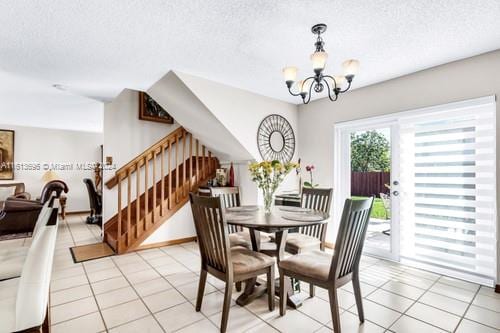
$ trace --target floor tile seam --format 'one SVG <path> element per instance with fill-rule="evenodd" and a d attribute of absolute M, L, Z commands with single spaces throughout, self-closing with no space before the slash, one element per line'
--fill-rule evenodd
<path fill-rule="evenodd" d="M 168 255 L 178 263 L 180 264 L 191 272 L 195 272 L 193 271 L 192 271 L 186 266 L 184 264 L 168 254 L 168 253 L 164 251 L 160 247 L 160 251 L 161 251 Z M 191 303 L 189 299 L 183 295 L 177 287 L 171 284 L 174 289 L 180 294 L 190 303 Z M 255 316 L 260 320 L 268 324 L 267 322 L 261 319 L 261 318 L 245 307 L 243 307 L 243 308 L 251 313 Z M 157 271 L 155 267 L 154 267 L 148 262 L 149 265 L 159 274 L 169 283 L 165 276 L 161 274 Z M 200 309 L 199 313 L 200 313 L 208 320 L 213 323 L 208 316 L 206 316 Z M 206 284 L 210 284 L 215 290 L 214 292 L 218 290 L 220 290 L 214 286 L 207 281 Z M 258 325 L 258 324 L 255 325 L 251 327 L 254 327 Z M 206 296 L 208 295 L 204 295 L 202 296 Z M 196 306 L 196 305 L 197 304 L 193 305 Z M 223 310 L 219 311 L 222 312 L 222 311 Z M 231 305 L 230 308 L 232 307 Z"/>
<path fill-rule="evenodd" d="M 165 330 L 158 320 L 154 314 L 145 302 L 129 279 L 127 277 L 118 266 L 117 264 L 117 268 L 121 273 L 122 275 L 126 280 L 132 288 L 138 297 L 141 302 L 145 307 L 149 313 L 157 323 L 163 332 L 167 332 Z M 132 319 L 131 323 L 133 321 Z"/>
<path fill-rule="evenodd" d="M 85 277 L 90 288 L 92 293 L 93 297 L 97 310 L 96 312 L 98 312 L 100 316 L 106 332 L 108 332 L 107 327 L 102 314 L 98 305 L 97 300 L 95 297 L 95 293 L 94 292 L 91 284 L 89 279 L 85 268 L 84 265 L 80 265 L 83 267 L 84 271 Z M 69 231 L 69 233 L 74 243 L 74 239 L 72 231 L 68 223 L 64 220 L 64 222 L 66 225 Z M 69 251 L 70 251 L 69 247 L 68 250 Z M 66 288 L 69 289 L 71 288 Z"/>
<path fill-rule="evenodd" d="M 473 298 L 472 298 L 470 303 L 468 305 L 466 309 L 461 317 L 454 330 L 453 331 L 453 332 L 457 332 L 456 331 L 462 322 L 463 322 L 464 318 L 468 320 L 470 319 L 466 318 L 465 317 L 465 316 L 469 310 L 472 305 L 472 303 L 477 296 L 479 292 L 480 287 L 475 293 Z M 486 326 L 488 326 L 487 324 Z"/>

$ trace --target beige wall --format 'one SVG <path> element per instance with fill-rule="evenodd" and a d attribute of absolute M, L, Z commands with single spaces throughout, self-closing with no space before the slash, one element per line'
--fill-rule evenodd
<path fill-rule="evenodd" d="M 267 116 L 271 114 L 278 114 L 286 118 L 289 122 L 294 131 L 296 138 L 296 146 L 298 141 L 298 137 L 297 133 L 298 129 L 298 114 L 296 105 L 288 103 L 240 89 L 182 73 L 178 73 L 180 79 L 184 81 L 189 88 L 210 111 L 233 135 L 245 148 L 252 155 L 253 159 L 259 160 L 261 159 L 256 142 L 257 129 L 261 121 Z M 297 156 L 297 148 L 295 158 Z"/>
<path fill-rule="evenodd" d="M 490 95 L 500 95 L 500 50 L 489 53 L 436 67 L 384 82 L 352 91 L 341 96 L 337 102 L 331 102 L 327 99 L 323 99 L 299 106 L 299 126 L 300 140 L 299 149 L 304 164 L 316 164 L 316 179 L 323 186 L 336 186 L 333 183 L 334 123 L 376 116 Z M 497 156 L 500 156 L 500 143 L 497 135 Z M 497 117 L 497 131 L 499 133 L 500 117 Z M 497 97 L 497 111 L 500 110 L 500 105 Z M 497 178 L 497 193 L 500 186 L 500 182 Z M 500 169 L 500 163 L 497 163 L 497 174 Z M 499 200 L 500 196 L 497 196 L 497 207 Z M 497 276 L 500 276 L 500 268 Z"/>
<path fill-rule="evenodd" d="M 272 114 L 278 114 L 287 119 L 293 129 L 296 143 L 294 155 L 291 160 L 296 161 L 300 155 L 298 149 L 299 136 L 298 131 L 298 114 L 296 105 L 274 99 L 247 91 L 183 73 L 178 73 L 180 78 L 200 101 L 204 104 L 211 113 L 251 155 L 251 159 L 262 160 L 257 145 L 257 129 L 264 118 Z M 236 182 L 241 188 L 242 203 L 247 204 L 256 204 L 262 201 L 261 194 L 256 185 L 252 182 L 248 169 L 248 161 L 241 160 L 234 164 Z M 298 189 L 298 180 L 292 171 L 285 179 L 278 190 L 278 192 Z M 227 163 L 221 167 L 229 168 Z"/>
<path fill-rule="evenodd" d="M 256 143 L 257 129 L 262 119 L 271 114 L 280 114 L 288 120 L 294 131 L 296 139 L 296 145 L 294 161 L 300 156 L 298 152 L 298 113 L 296 105 L 288 103 L 198 77 L 171 71 L 148 89 L 148 93 L 159 103 L 176 119 L 198 139 L 215 153 L 221 162 L 223 167 L 228 167 L 230 161 L 235 162 L 236 184 L 241 184 L 242 200 L 245 204 L 256 204 L 260 200 L 260 193 L 254 183 L 250 181 L 250 176 L 248 172 L 248 161 L 261 159 Z M 299 184 L 293 172 L 289 174 L 278 191 L 297 189 Z"/>
<path fill-rule="evenodd" d="M 141 120 L 138 119 L 138 91 L 126 89 L 111 102 L 105 105 L 104 120 L 104 156 L 112 156 L 117 168 L 121 167 L 155 143 L 176 129 L 179 125 L 175 123 L 171 125 Z M 143 244 L 147 244 L 192 236 L 195 232 L 193 224 L 190 209 L 183 208 L 174 215 L 169 222 L 165 223 L 148 238 Z M 117 187 L 108 190 L 104 185 L 103 192 L 103 219 L 105 223 L 117 212 Z M 108 170 L 104 169 L 104 183 L 114 175 L 116 170 Z M 131 192 L 134 196 L 136 192 L 135 185 L 135 172 L 131 179 Z M 149 177 L 149 185 L 152 181 L 153 174 L 150 168 Z M 122 195 L 122 206 L 126 205 L 126 196 Z"/>
<path fill-rule="evenodd" d="M 34 199 L 40 195 L 45 182 L 42 181 L 42 177 L 45 172 L 44 167 L 52 168 L 57 174 L 68 185 L 69 191 L 67 195 L 67 211 L 90 211 L 87 190 L 83 182 L 83 178 L 89 178 L 94 179 L 94 170 L 87 168 L 79 169 L 78 165 L 90 164 L 100 162 L 100 146 L 104 140 L 101 132 L 87 132 L 11 125 L 7 124 L 0 124 L 0 128 L 15 130 L 15 138 L 14 163 L 33 163 L 40 166 L 40 170 L 15 170 L 13 181 L 0 181 L 0 183 L 21 182 L 25 184 L 26 190 Z"/>

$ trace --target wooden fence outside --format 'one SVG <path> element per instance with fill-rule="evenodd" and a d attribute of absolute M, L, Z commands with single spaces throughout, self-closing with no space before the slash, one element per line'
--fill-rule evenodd
<path fill-rule="evenodd" d="M 390 191 L 384 184 L 390 185 L 390 172 L 351 172 L 351 195 L 356 196 L 369 196 L 376 195 L 378 198 L 380 193 L 386 193 Z"/>

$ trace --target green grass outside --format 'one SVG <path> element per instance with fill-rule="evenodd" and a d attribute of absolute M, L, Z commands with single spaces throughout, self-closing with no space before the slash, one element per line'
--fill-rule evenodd
<path fill-rule="evenodd" d="M 371 213 L 370 217 L 374 218 L 387 219 L 388 217 L 381 198 L 375 198 L 375 199 Z M 366 199 L 369 197 L 356 196 L 352 196 L 353 201 L 354 200 L 359 200 Z"/>

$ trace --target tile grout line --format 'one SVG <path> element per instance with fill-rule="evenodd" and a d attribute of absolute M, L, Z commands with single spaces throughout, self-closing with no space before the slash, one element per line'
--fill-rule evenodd
<path fill-rule="evenodd" d="M 81 265 L 83 269 L 90 288 L 92 293 L 92 297 L 93 297 L 100 317 L 104 326 L 105 332 L 109 332 L 108 331 L 107 325 L 105 321 L 98 303 L 97 300 L 95 293 L 93 289 L 92 284 L 88 276 L 87 271 L 84 264 L 82 262 Z M 70 234 L 73 239 L 74 243 L 75 243 L 74 246 L 76 246 L 76 242 L 74 240 L 73 232 L 72 232 L 70 224 L 65 220 L 64 220 L 67 225 L 68 225 L 68 229 Z M 85 223 L 80 215 L 79 217 L 81 221 L 79 222 Z"/>
<path fill-rule="evenodd" d="M 249 312 L 253 315 L 258 319 L 268 325 L 276 329 L 278 329 L 269 323 L 261 318 L 253 312 L 245 307 L 244 305 L 242 308 Z M 177 262 L 182 265 L 191 272 L 195 273 L 196 274 L 197 273 L 191 270 L 181 262 L 179 261 L 174 257 L 170 255 L 165 251 L 164 252 L 162 248 L 159 250 L 168 255 Z M 208 317 L 208 316 L 204 315 L 200 309 L 200 313 L 202 313 L 212 324 L 218 328 Z M 247 331 L 255 327 L 260 324 L 256 324 L 249 327 Z M 195 253 L 199 258 L 200 262 L 202 260 L 201 259 L 200 255 Z M 221 290 L 212 285 L 216 290 L 220 292 Z M 236 304 L 232 306 L 230 306 L 230 309 L 237 306 L 236 305 Z M 206 284 L 207 283 L 211 285 L 207 280 Z M 186 251 L 193 252 L 191 251 L 190 251 L 186 249 Z M 218 311 L 216 314 L 219 313 Z M 229 318 L 228 321 L 229 323 Z"/>
<path fill-rule="evenodd" d="M 413 304 L 406 309 L 397 320 L 393 322 L 389 328 L 387 328 L 388 330 L 392 327 L 393 327 L 396 322 L 401 319 L 405 315 L 409 317 L 424 323 L 431 326 L 435 327 L 441 330 L 443 329 L 432 324 L 419 319 L 411 316 L 406 313 L 416 304 L 420 302 L 417 302 L 428 292 L 432 289 L 432 288 L 439 280 L 441 276 L 440 274 L 439 276 L 426 290 L 425 288 L 425 292 L 421 295 L 415 300 L 414 300 Z M 407 273 L 407 270 L 403 271 Z M 424 303 L 419 303 L 422 304 Z"/>
<path fill-rule="evenodd" d="M 458 328 L 463 320 L 464 319 L 474 322 L 483 326 L 490 327 L 494 329 L 498 329 L 488 325 L 465 317 L 469 309 L 473 304 L 473 302 L 477 295 L 478 295 L 482 285 L 477 284 L 478 288 L 474 293 L 474 295 L 469 302 L 466 302 L 453 297 L 432 291 L 430 289 L 425 291 L 419 298 L 415 303 L 428 292 L 434 293 L 434 294 L 467 304 L 467 307 L 462 315 L 458 315 L 455 313 L 450 312 L 445 309 L 442 309 L 430 304 L 424 303 L 419 303 L 431 307 L 438 310 L 442 311 L 460 318 L 455 329 L 451 332 L 455 332 Z M 444 284 L 461 290 L 470 291 L 470 290 L 454 286 L 440 281 L 442 277 L 447 277 L 441 274 L 439 277 L 431 287 L 438 283 Z M 406 314 L 408 316 L 412 318 L 431 325 L 436 327 L 438 326 L 431 324 L 419 319 Z M 479 306 L 481 308 L 489 310 L 489 309 Z M 464 280 L 457 279 L 457 280 L 464 281 Z"/>
<path fill-rule="evenodd" d="M 479 292 L 480 288 L 480 286 L 474 295 L 474 296 L 471 300 L 471 301 L 468 305 L 466 309 L 460 319 L 457 325 L 453 331 L 453 332 L 457 332 L 456 331 L 464 319 L 467 319 L 465 316 L 472 305 L 472 304 L 474 300 L 477 296 Z M 485 325 L 488 326 L 490 325 Z"/>
<path fill-rule="evenodd" d="M 185 302 L 181 303 L 182 304 L 186 303 L 186 302 L 192 305 L 189 299 L 176 288 L 178 287 L 175 286 L 167 280 L 166 276 L 160 273 L 156 268 L 156 267 L 149 263 L 149 261 L 143 257 L 140 253 L 140 251 L 137 251 L 136 254 L 143 260 L 170 285 L 171 285 L 173 289 L 181 295 L 185 300 Z M 190 323 L 178 329 L 177 331 L 191 325 L 204 319 L 203 317 L 202 319 Z M 160 248 L 158 248 L 161 252 L 170 257 L 175 261 L 178 262 L 178 261 Z M 203 316 L 211 323 L 212 323 L 208 317 L 203 313 L 200 311 L 199 313 Z M 180 304 L 178 304 L 158 311 L 157 313 L 174 307 Z M 155 319 L 163 330 L 163 328 L 157 319 L 156 316 L 152 315 Z M 181 264 L 182 266 L 186 268 L 185 266 Z M 218 289 L 214 287 L 217 291 Z M 190 271 L 189 268 L 188 271 Z"/>
<path fill-rule="evenodd" d="M 140 294 L 139 294 L 134 286 L 128 278 L 123 272 L 117 263 L 111 257 L 111 259 L 116 267 L 120 272 L 124 278 L 136 294 L 141 302 L 145 307 L 149 313 L 149 314 L 139 318 L 126 322 L 116 326 L 114 327 L 119 327 L 132 322 L 146 317 L 150 315 L 151 315 L 160 328 L 163 332 L 166 332 L 162 325 L 160 323 L 154 315 L 154 314 L 144 301 Z M 133 301 L 128 301 L 130 302 L 125 302 L 120 304 L 125 304 Z M 140 255 L 141 260 L 145 261 Z"/>
<path fill-rule="evenodd" d="M 303 315 L 320 324 L 320 326 L 318 330 L 322 328 L 323 326 L 329 328 L 329 327 L 324 324 L 315 318 L 301 311 L 300 312 L 300 308 L 298 309 L 294 309 L 299 312 Z M 252 311 L 251 310 L 244 307 L 246 310 L 250 312 L 263 321 L 268 325 L 279 331 L 279 329 L 270 323 L 263 319 Z M 315 296 L 321 299 L 323 299 L 321 297 L 317 296 Z M 347 310 L 347 309 L 343 309 L 345 313 Z M 377 264 L 375 263 L 373 263 L 370 267 L 373 265 Z M 384 327 L 382 327 L 374 323 L 376 325 L 382 328 Z"/>
<path fill-rule="evenodd" d="M 388 330 L 390 330 L 390 326 L 391 327 L 405 315 L 409 317 L 419 321 L 437 328 L 442 329 L 434 325 L 408 315 L 407 313 L 409 309 L 413 307 L 421 298 L 426 293 L 435 285 L 441 276 L 439 274 L 439 277 L 426 289 L 425 289 L 424 293 L 415 300 L 411 300 L 413 301 L 412 305 L 407 308 L 404 312 L 400 312 L 386 306 L 375 301 L 369 300 L 369 301 L 373 302 L 378 305 L 390 310 L 396 312 L 400 314 L 397 319 L 392 322 L 389 327 L 383 329 Z M 390 278 L 388 281 L 379 287 L 371 293 L 369 294 L 372 294 L 380 289 L 384 291 L 389 292 L 381 288 L 388 282 L 392 280 Z M 348 311 L 352 314 L 356 315 L 356 314 L 349 310 L 353 308 L 357 304 L 354 304 L 354 305 L 350 307 Z M 406 273 L 408 269 L 406 267 L 401 273 L 401 274 Z M 391 294 L 398 295 L 394 293 L 393 293 Z"/>
<path fill-rule="evenodd" d="M 92 297 L 93 298 L 97 308 L 97 311 L 78 316 L 59 322 L 56 324 L 50 326 L 55 326 L 60 324 L 66 322 L 80 318 L 88 315 L 94 313 L 99 312 L 99 314 L 103 323 L 105 330 L 105 332 L 108 332 L 107 327 L 101 312 L 98 305 L 89 279 L 84 266 L 83 264 L 81 265 L 84 271 L 85 276 L 87 280 L 93 296 L 90 296 L 79 299 L 79 300 L 83 299 Z M 65 223 L 68 232 L 71 237 L 73 241 L 73 246 L 77 246 L 76 245 L 70 225 L 66 220 L 63 220 L 63 226 Z M 59 291 L 71 289 L 72 288 L 64 288 L 66 289 L 59 290 Z M 84 285 L 86 284 L 81 284 L 83 285 L 76 286 L 74 287 L 79 287 Z M 70 303 L 68 302 L 66 303 L 62 303 L 65 304 Z M 67 249 L 69 251 L 70 251 L 68 247 Z M 84 221 L 79 221 L 82 222 Z"/>

